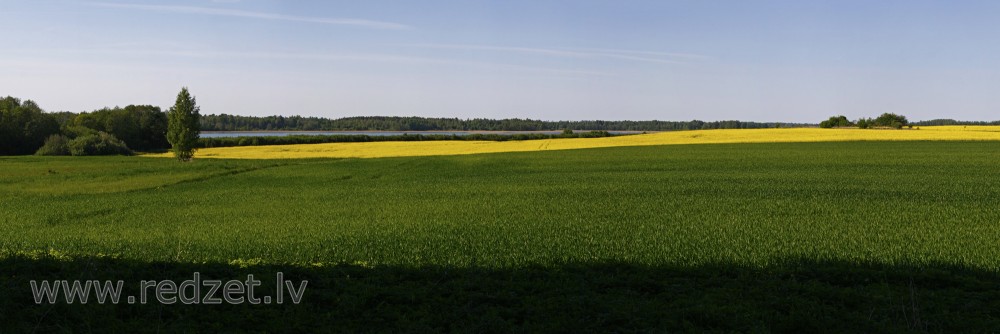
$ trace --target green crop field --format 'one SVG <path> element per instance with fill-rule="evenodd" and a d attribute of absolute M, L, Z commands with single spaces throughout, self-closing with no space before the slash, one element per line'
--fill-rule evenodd
<path fill-rule="evenodd" d="M 0 157 L 0 282 L 10 294 L 0 296 L 0 325 L 12 331 L 85 331 L 98 324 L 122 331 L 172 331 L 199 330 L 286 331 L 291 324 L 305 331 L 608 331 L 718 330 L 723 331 L 986 331 L 1000 329 L 1000 146 L 997 142 L 846 142 L 828 143 L 680 145 L 427 157 L 362 159 L 243 160 L 200 159 L 187 164 L 168 159 L 133 157 Z M 195 271 L 224 280 L 255 272 L 267 278 L 277 271 L 310 282 L 301 305 L 125 305 L 33 304 L 28 279 L 121 279 L 129 283 L 144 279 L 186 279 Z"/>

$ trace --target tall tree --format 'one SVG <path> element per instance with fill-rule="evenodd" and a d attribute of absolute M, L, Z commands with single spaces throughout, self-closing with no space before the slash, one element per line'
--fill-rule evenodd
<path fill-rule="evenodd" d="M 187 87 L 183 87 L 177 96 L 175 104 L 168 112 L 168 123 L 167 140 L 171 144 L 174 155 L 181 161 L 190 161 L 193 157 L 194 152 L 200 133 L 200 119 L 199 108 L 196 104 L 195 98 L 189 94 Z"/>

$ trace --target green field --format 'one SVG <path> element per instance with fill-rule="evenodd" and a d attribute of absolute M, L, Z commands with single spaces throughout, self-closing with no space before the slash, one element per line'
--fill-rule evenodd
<path fill-rule="evenodd" d="M 681 145 L 407 158 L 287 160 L 199 160 L 185 165 L 174 160 L 134 157 L 0 157 L 0 283 L 9 294 L 0 296 L 0 323 L 12 331 L 87 331 L 89 324 L 150 331 L 195 329 L 205 321 L 219 330 L 284 331 L 294 323 L 309 331 L 455 330 L 466 331 L 660 331 L 664 330 L 777 331 L 984 331 L 1000 329 L 1000 146 L 994 142 L 844 142 L 838 143 Z M 193 271 L 222 278 L 279 271 L 311 282 L 301 305 L 33 305 L 28 279 L 187 279 Z"/>

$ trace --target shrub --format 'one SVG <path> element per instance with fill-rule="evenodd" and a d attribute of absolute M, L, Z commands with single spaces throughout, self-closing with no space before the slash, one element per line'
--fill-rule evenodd
<path fill-rule="evenodd" d="M 100 132 L 96 135 L 84 135 L 70 141 L 68 145 L 71 155 L 75 156 L 94 155 L 132 155 L 133 153 L 124 142 L 105 132 Z"/>
<path fill-rule="evenodd" d="M 76 125 L 67 125 L 62 128 L 62 132 L 67 135 L 69 139 L 74 139 L 78 137 L 89 135 L 98 135 L 99 131 L 84 126 Z"/>
<path fill-rule="evenodd" d="M 44 156 L 59 156 L 70 155 L 69 143 L 71 139 L 62 135 L 56 134 L 48 137 L 45 141 L 43 146 L 34 154 Z"/>

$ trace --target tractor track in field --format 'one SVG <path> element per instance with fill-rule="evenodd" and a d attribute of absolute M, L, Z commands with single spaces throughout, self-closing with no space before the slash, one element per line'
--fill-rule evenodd
<path fill-rule="evenodd" d="M 297 160 L 298 161 L 267 165 L 244 168 L 240 168 L 212 174 L 181 180 L 152 187 L 138 188 L 120 192 L 121 193 L 139 192 L 149 190 L 155 190 L 173 186 L 208 181 L 223 177 L 233 176 L 263 170 L 289 166 L 295 166 L 316 163 L 328 163 L 332 160 L 345 160 L 343 159 L 324 159 L 320 161 Z"/>
<path fill-rule="evenodd" d="M 284 163 L 282 164 L 277 164 L 261 166 L 257 166 L 246 168 L 242 168 L 190 178 L 176 181 L 155 186 L 134 189 L 118 192 L 122 194 L 164 189 L 165 188 L 180 185 L 207 181 L 223 177 L 232 176 L 268 169 L 293 165 L 299 165 L 303 163 Z"/>

